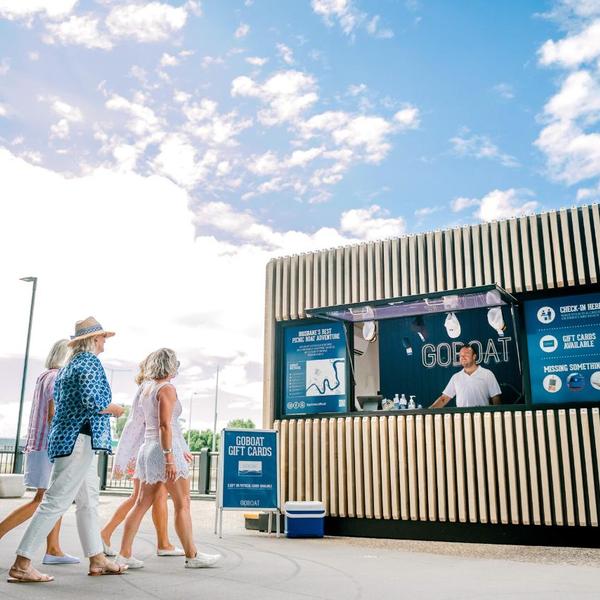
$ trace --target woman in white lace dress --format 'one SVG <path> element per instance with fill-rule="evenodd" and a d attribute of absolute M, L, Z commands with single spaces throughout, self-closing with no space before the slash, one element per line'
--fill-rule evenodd
<path fill-rule="evenodd" d="M 138 500 L 127 517 L 120 551 L 115 561 L 134 569 L 143 567 L 144 562 L 131 556 L 133 541 L 143 517 L 153 503 L 158 489 L 164 484 L 173 500 L 175 511 L 175 529 L 185 552 L 185 568 L 207 567 L 216 563 L 220 556 L 198 553 L 193 540 L 189 487 L 189 449 L 183 437 L 178 421 L 182 408 L 171 380 L 176 376 L 179 363 L 173 350 L 164 348 L 152 353 L 146 364 L 146 375 L 148 382 L 141 391 L 140 399 L 145 421 L 145 431 L 144 442 L 139 451 L 134 476 L 140 480 L 141 488 Z"/>
<path fill-rule="evenodd" d="M 141 404 L 141 393 L 147 382 L 145 372 L 146 364 L 151 354 L 139 364 L 139 371 L 135 379 L 138 386 L 133 402 L 130 414 L 121 434 L 116 452 L 113 459 L 112 480 L 133 479 L 133 494 L 120 504 L 111 518 L 102 529 L 101 534 L 105 555 L 114 557 L 117 553 L 111 546 L 111 539 L 115 530 L 124 520 L 137 501 L 140 489 L 140 480 L 134 476 L 138 452 L 144 440 L 145 426 L 144 414 Z M 167 489 L 162 485 L 157 492 L 152 508 L 152 517 L 157 536 L 157 556 L 184 556 L 183 549 L 173 546 L 168 538 L 168 526 Z"/>

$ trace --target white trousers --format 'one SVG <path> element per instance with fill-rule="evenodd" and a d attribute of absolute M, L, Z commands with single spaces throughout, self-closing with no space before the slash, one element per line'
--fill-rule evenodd
<path fill-rule="evenodd" d="M 97 456 L 92 449 L 90 435 L 79 434 L 71 456 L 56 458 L 50 479 L 49 486 L 40 505 L 34 514 L 16 552 L 17 555 L 31 559 L 56 523 L 75 501 L 77 528 L 84 554 L 87 558 L 102 553 L 103 549 L 98 518 L 99 482 L 97 471 Z"/>

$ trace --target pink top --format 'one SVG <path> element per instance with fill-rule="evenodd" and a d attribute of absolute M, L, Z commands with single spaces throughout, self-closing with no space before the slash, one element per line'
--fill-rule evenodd
<path fill-rule="evenodd" d="M 48 408 L 50 400 L 53 399 L 54 383 L 59 369 L 51 369 L 44 372 L 37 378 L 30 415 L 27 440 L 25 448 L 25 452 L 38 451 L 43 451 L 47 450 L 48 435 L 49 430 L 48 415 Z"/>

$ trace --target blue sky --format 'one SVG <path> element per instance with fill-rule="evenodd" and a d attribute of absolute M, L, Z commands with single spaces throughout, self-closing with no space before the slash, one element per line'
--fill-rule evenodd
<path fill-rule="evenodd" d="M 40 309 L 33 350 L 40 360 L 55 337 L 64 335 L 89 312 L 125 333 L 106 354 L 107 363 L 131 369 L 154 344 L 175 346 L 184 358 L 180 389 L 210 396 L 215 364 L 223 366 L 222 381 L 231 414 L 244 410 L 259 420 L 261 387 L 262 291 L 265 263 L 273 256 L 499 218 L 598 200 L 600 168 L 600 1 L 592 0 L 477 2 L 418 0 L 172 1 L 102 0 L 0 0 L 0 169 L 4 176 L 2 250 L 15 258 L 0 271 L 10 306 L 0 357 L 12 365 L 21 352 L 27 293 L 17 277 L 36 273 L 40 278 Z M 239 291 L 248 299 L 244 318 L 231 316 L 239 307 Z M 132 390 L 124 383 L 118 391 L 126 402 Z M 89 233 L 100 231 L 103 239 L 90 242 Z M 13 401 L 7 394 L 0 402 L 8 407 Z M 156 298 L 148 289 L 165 288 Z"/>

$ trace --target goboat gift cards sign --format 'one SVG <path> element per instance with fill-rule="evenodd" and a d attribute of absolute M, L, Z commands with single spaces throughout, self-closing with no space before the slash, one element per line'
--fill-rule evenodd
<path fill-rule="evenodd" d="M 272 430 L 230 429 L 224 429 L 220 443 L 222 460 L 221 499 L 221 507 L 228 509 L 273 509 L 278 508 L 278 494 L 277 475 L 278 471 L 277 456 L 277 432 Z"/>
<path fill-rule="evenodd" d="M 344 326 L 340 323 L 329 323 L 325 324 L 311 324 L 284 328 L 284 345 L 285 356 L 284 365 L 284 394 L 283 411 L 285 415 L 300 414 L 310 414 L 328 412 L 345 412 L 347 407 L 346 376 L 346 344 Z"/>
<path fill-rule="evenodd" d="M 525 316 L 527 335 L 532 402 L 537 403 L 557 403 L 591 401 L 600 401 L 600 294 L 581 295 L 525 302 Z"/>

